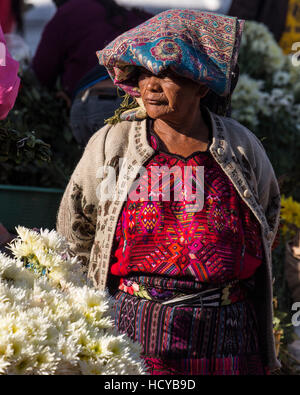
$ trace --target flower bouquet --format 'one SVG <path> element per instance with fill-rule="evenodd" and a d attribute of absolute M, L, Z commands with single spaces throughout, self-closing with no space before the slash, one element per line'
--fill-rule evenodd
<path fill-rule="evenodd" d="M 17 375 L 89 374 L 104 375 L 141 374 L 145 373 L 144 366 L 140 356 L 140 346 L 125 336 L 116 332 L 109 312 L 111 301 L 108 295 L 93 288 L 84 275 L 80 263 L 68 254 L 66 241 L 55 231 L 44 230 L 36 231 L 21 227 L 17 227 L 18 237 L 10 243 L 11 256 L 0 254 L 0 374 Z"/>

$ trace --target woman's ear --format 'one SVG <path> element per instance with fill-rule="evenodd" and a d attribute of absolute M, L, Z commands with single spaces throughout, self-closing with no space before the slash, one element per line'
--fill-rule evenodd
<path fill-rule="evenodd" d="M 204 84 L 200 84 L 199 87 L 199 95 L 201 99 L 205 97 L 209 91 L 209 87 L 208 87 Z"/>

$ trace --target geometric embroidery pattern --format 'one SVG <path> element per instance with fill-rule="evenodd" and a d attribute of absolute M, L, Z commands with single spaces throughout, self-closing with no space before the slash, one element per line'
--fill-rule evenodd
<path fill-rule="evenodd" d="M 152 130 L 148 140 L 156 152 L 146 166 L 146 170 L 139 180 L 139 189 L 148 191 L 148 199 L 136 198 L 137 189 L 130 192 L 119 219 L 116 231 L 115 260 L 110 268 L 113 275 L 124 276 L 134 272 L 170 276 L 185 276 L 192 277 L 200 282 L 223 282 L 237 278 L 251 277 L 262 260 L 262 248 L 259 223 L 250 210 L 240 197 L 231 182 L 209 152 L 197 152 L 187 158 L 165 152 L 163 143 Z M 204 167 L 203 185 L 201 187 L 204 192 L 204 202 L 201 210 L 191 211 L 186 208 L 192 202 L 185 196 L 194 197 L 198 180 L 195 170 L 199 165 Z M 183 179 L 186 165 L 191 169 L 188 183 L 180 183 L 180 171 Z M 166 177 L 163 171 L 157 179 L 157 169 L 162 166 L 173 170 L 168 173 L 174 176 Z M 169 183 L 168 200 L 163 199 L 165 182 Z M 183 199 L 175 198 L 181 185 L 184 184 Z M 131 195 L 135 197 L 134 201 L 130 200 Z"/>
<path fill-rule="evenodd" d="M 146 202 L 144 206 L 144 207 L 141 208 L 140 213 L 140 221 L 147 233 L 152 233 L 154 230 L 156 226 L 159 221 L 160 216 L 157 208 L 154 204 L 153 202 Z"/>

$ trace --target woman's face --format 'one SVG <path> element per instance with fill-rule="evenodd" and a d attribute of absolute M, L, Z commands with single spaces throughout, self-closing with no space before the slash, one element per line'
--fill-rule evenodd
<path fill-rule="evenodd" d="M 185 118 L 194 110 L 198 111 L 200 109 L 199 104 L 201 98 L 205 96 L 208 90 L 206 86 L 198 84 L 189 79 L 180 76 L 173 72 L 168 70 L 163 72 L 156 76 L 149 71 L 141 67 L 139 76 L 138 83 L 142 99 L 148 115 L 154 119 L 161 119 L 165 121 L 173 121 L 184 122 Z"/>

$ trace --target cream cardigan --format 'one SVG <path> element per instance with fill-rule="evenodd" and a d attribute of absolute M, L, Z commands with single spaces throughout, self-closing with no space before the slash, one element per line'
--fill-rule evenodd
<path fill-rule="evenodd" d="M 115 231 L 119 216 L 131 185 L 138 175 L 139 168 L 155 153 L 147 141 L 146 120 L 130 122 L 124 121 L 114 126 L 108 125 L 99 130 L 90 140 L 82 157 L 72 175 L 61 202 L 57 222 L 57 229 L 69 242 L 71 251 L 81 259 L 86 268 L 88 276 L 92 279 L 96 287 L 103 290 L 107 287 L 111 254 Z M 256 274 L 256 291 L 254 300 L 262 335 L 262 346 L 266 364 L 272 370 L 280 367 L 280 363 L 276 358 L 273 331 L 273 307 L 271 247 L 278 228 L 280 208 L 280 193 L 273 169 L 261 143 L 250 131 L 234 120 L 209 113 L 212 125 L 212 142 L 209 149 L 214 158 L 232 182 L 240 196 L 253 212 L 261 226 L 265 257 L 263 264 Z M 103 199 L 101 193 L 105 191 L 104 187 L 118 189 L 121 196 L 117 199 Z M 112 167 L 116 170 L 117 181 L 115 187 L 108 171 L 102 170 Z M 122 163 L 119 158 L 127 158 Z"/>

